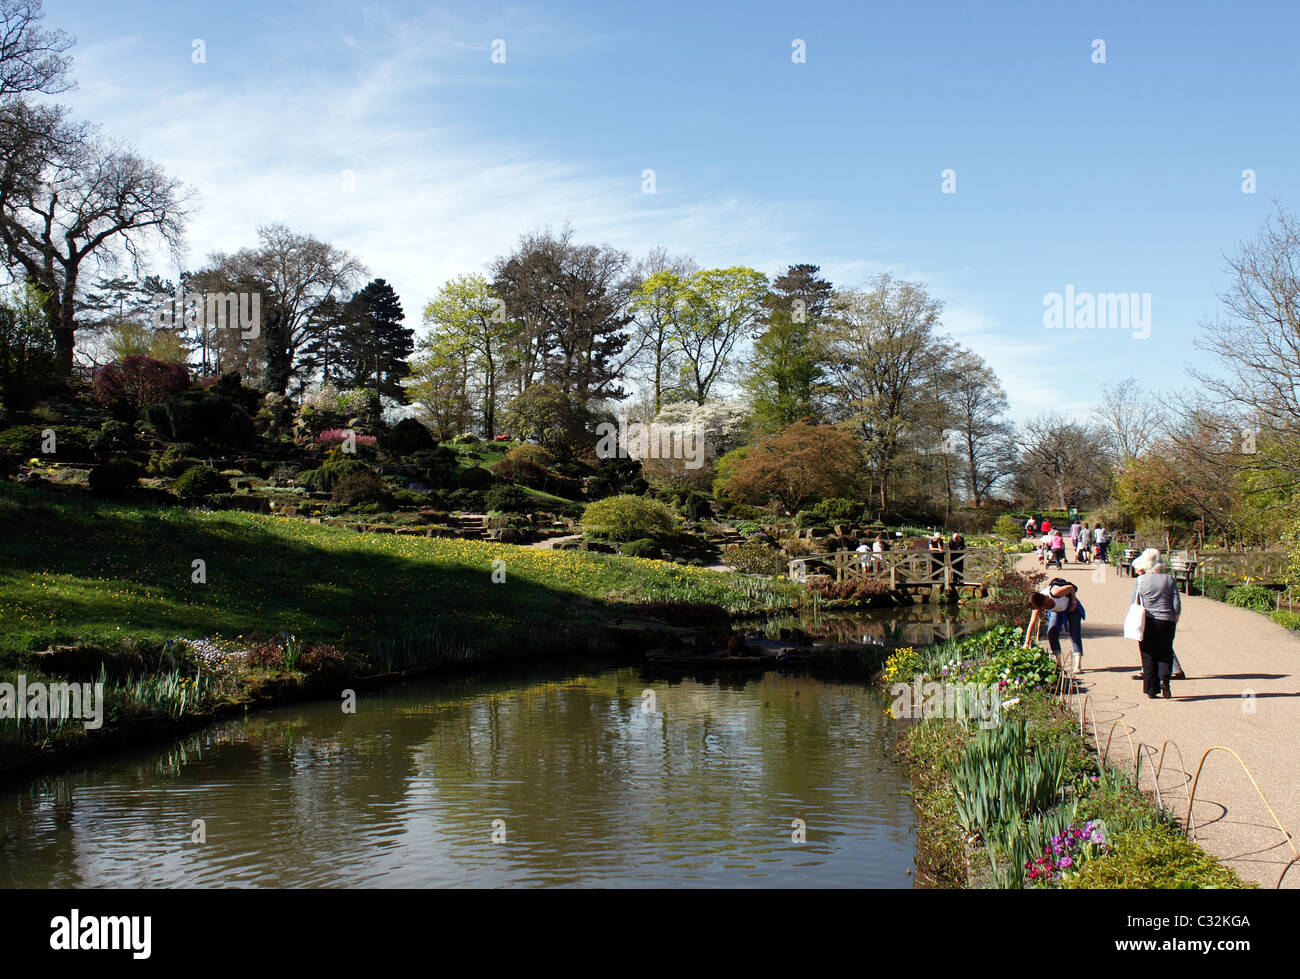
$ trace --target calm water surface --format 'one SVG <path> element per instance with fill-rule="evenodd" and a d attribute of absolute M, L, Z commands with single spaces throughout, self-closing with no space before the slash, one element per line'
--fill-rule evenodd
<path fill-rule="evenodd" d="M 769 674 L 730 679 L 646 680 L 637 669 L 601 669 L 415 685 L 362 695 L 354 716 L 329 703 L 291 706 L 220 724 L 160 749 L 95 758 L 82 770 L 0 787 L 0 886 L 387 886 L 391 887 L 543 885 L 674 886 L 911 886 L 914 817 L 903 771 L 891 759 L 894 735 L 883 694 L 864 686 Z M 206 820 L 206 843 L 191 841 L 195 819 Z M 806 843 L 791 842 L 795 818 L 806 824 Z"/>

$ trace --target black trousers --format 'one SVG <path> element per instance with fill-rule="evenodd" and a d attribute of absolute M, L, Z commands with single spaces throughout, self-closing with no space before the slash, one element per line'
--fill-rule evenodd
<path fill-rule="evenodd" d="M 1158 695 L 1161 691 L 1162 684 L 1168 683 L 1171 676 L 1174 653 L 1173 643 L 1177 622 L 1156 618 L 1147 612 L 1145 619 L 1143 638 L 1139 644 L 1141 654 L 1144 692 L 1149 695 Z"/>

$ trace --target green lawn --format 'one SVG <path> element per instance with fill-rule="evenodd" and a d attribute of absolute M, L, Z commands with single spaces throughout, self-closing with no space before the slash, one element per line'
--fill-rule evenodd
<path fill-rule="evenodd" d="M 34 651 L 58 643 L 108 643 L 128 637 L 141 640 L 291 634 L 365 653 L 379 637 L 410 629 L 453 630 L 477 644 L 491 645 L 550 640 L 648 601 L 711 602 L 737 612 L 793 605 L 801 591 L 788 583 L 765 584 L 700 569 L 631 558 L 528 548 L 485 542 L 363 534 L 291 519 L 230 512 L 213 513 L 100 501 L 75 491 L 57 492 L 0 482 L 0 652 Z M 192 582 L 196 559 L 205 563 L 207 583 Z M 503 561 L 504 583 L 493 582 L 494 561 Z"/>

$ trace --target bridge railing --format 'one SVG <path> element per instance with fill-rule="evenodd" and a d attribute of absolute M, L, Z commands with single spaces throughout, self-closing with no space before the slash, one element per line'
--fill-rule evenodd
<path fill-rule="evenodd" d="M 892 590 L 903 588 L 950 588 L 955 586 L 980 584 L 989 573 L 1006 569 L 1006 554 L 1002 547 L 974 547 L 954 553 L 946 550 L 941 555 L 918 549 L 894 550 L 880 554 L 844 550 L 806 555 L 791 560 L 788 565 L 790 580 L 802 581 L 815 574 L 831 575 L 839 582 L 863 579 L 876 581 Z"/>

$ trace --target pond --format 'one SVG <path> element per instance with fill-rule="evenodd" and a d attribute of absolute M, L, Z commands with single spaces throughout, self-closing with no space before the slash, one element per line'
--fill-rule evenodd
<path fill-rule="evenodd" d="M 647 681 L 638 669 L 585 665 L 361 691 L 355 715 L 327 702 L 280 707 L 218 724 L 165 746 L 92 758 L 75 770 L 7 785 L 0 792 L 0 887 L 201 886 L 612 886 L 911 887 L 915 821 L 905 773 L 892 758 L 895 733 L 883 692 L 861 685 L 779 674 Z"/>
<path fill-rule="evenodd" d="M 818 643 L 856 643 L 868 645 L 911 646 L 922 647 L 982 630 L 990 625 L 985 613 L 976 606 L 928 603 L 896 608 L 863 610 L 859 612 L 804 612 L 797 615 L 775 616 L 765 620 L 762 631 L 775 638 L 782 629 L 798 628 L 807 633 Z"/>

